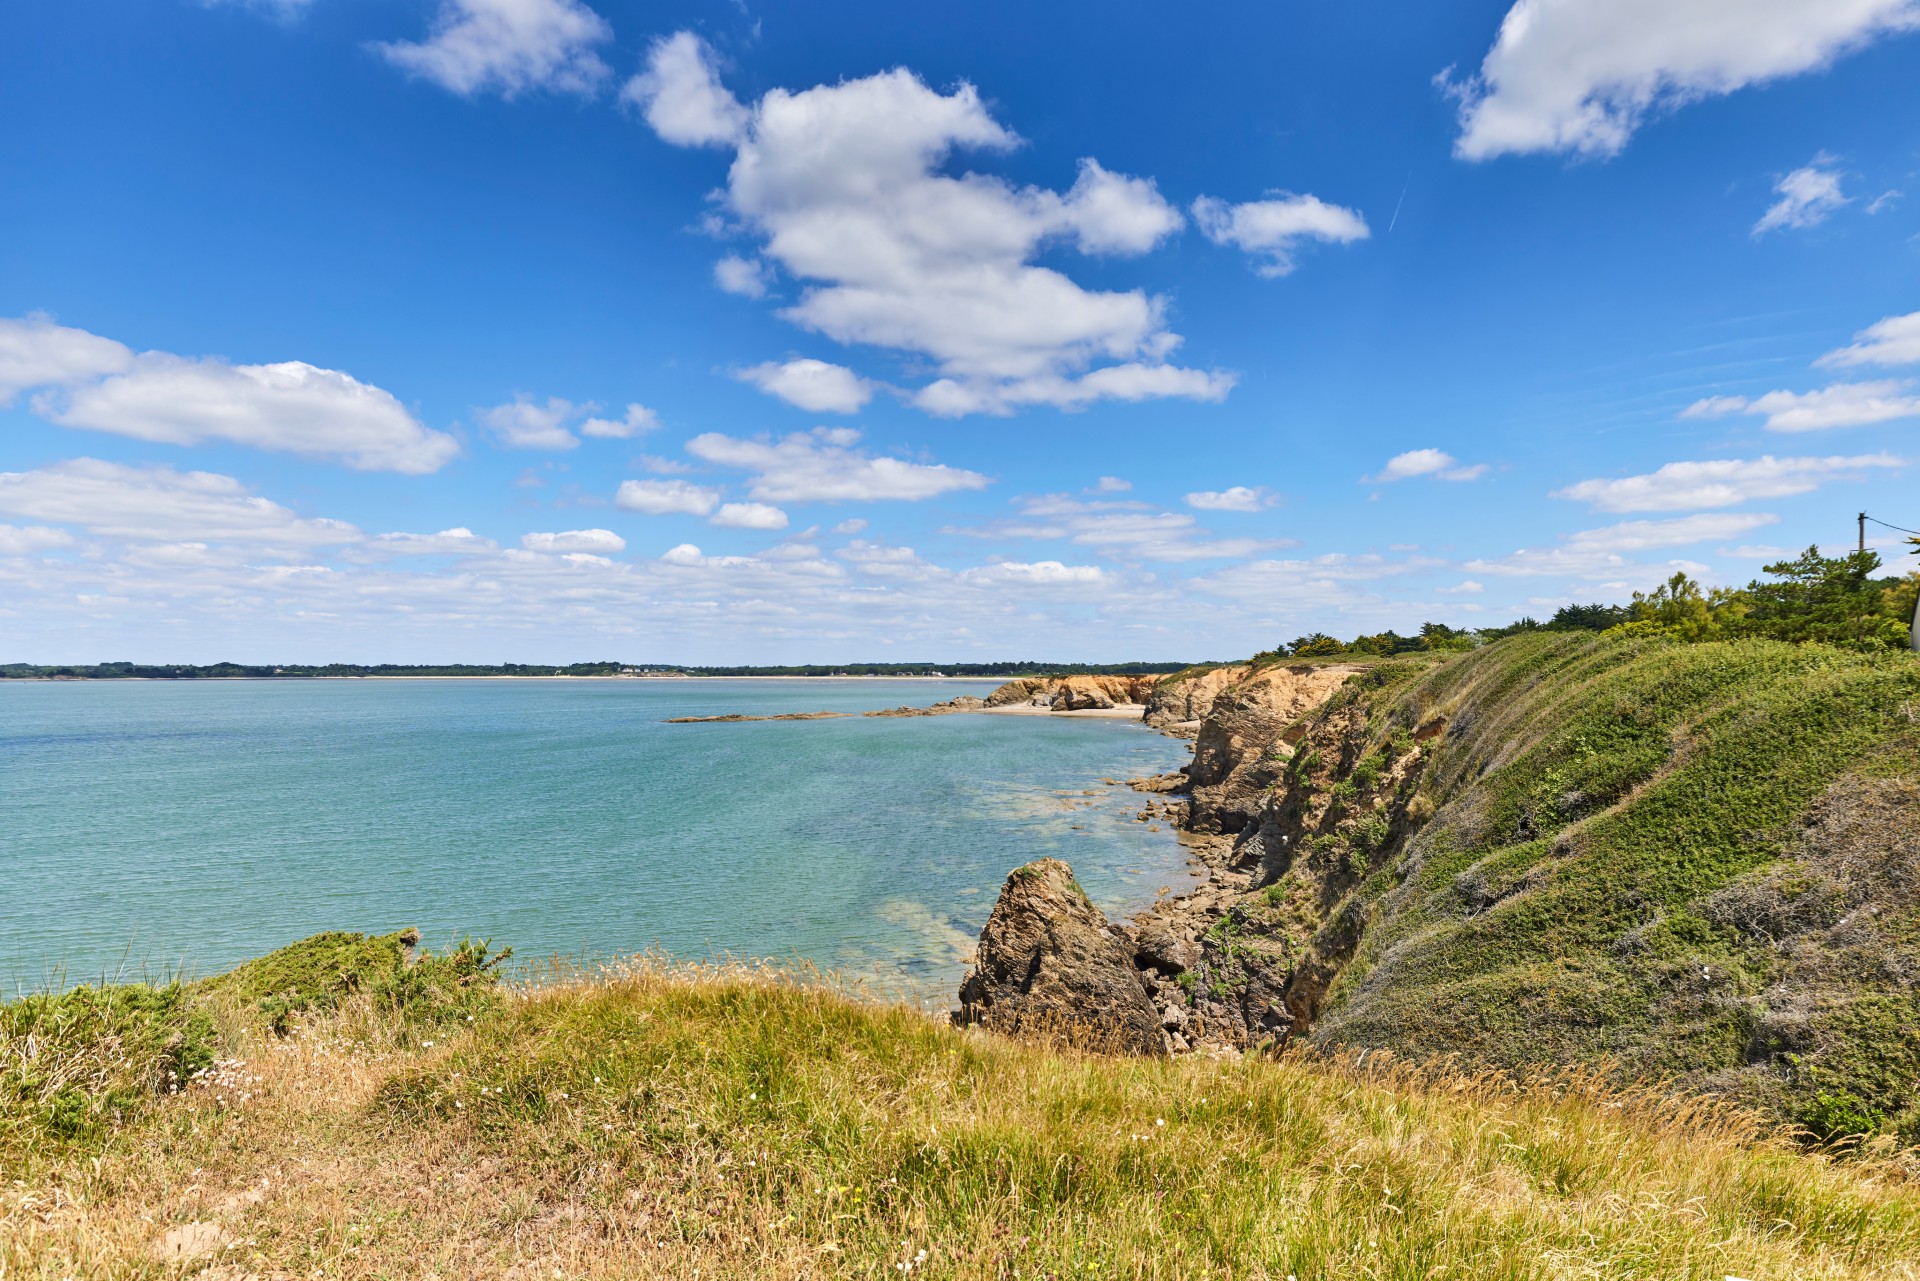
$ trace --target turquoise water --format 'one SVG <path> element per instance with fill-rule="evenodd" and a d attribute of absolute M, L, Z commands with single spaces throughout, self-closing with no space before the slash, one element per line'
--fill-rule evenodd
<path fill-rule="evenodd" d="M 1187 757 L 1184 744 L 1124 721 L 986 715 L 667 726 L 667 716 L 916 706 L 993 686 L 951 681 L 390 681 L 0 684 L 0 982 L 4 991 L 166 972 L 208 973 L 321 929 L 387 931 L 417 925 L 434 947 L 468 933 L 513 946 L 520 957 L 603 957 L 657 946 L 687 958 L 724 954 L 801 958 L 949 997 L 1007 871 L 1043 854 L 1069 859 L 1094 900 L 1116 914 L 1144 907 L 1159 886 L 1186 883 L 1185 857 L 1173 834 L 1134 821 L 1139 795 L 1099 781 L 1173 769 Z"/>

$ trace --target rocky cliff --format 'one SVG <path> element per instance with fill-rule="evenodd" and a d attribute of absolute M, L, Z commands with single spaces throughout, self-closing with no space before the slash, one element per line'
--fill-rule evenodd
<path fill-rule="evenodd" d="M 1139 1054 L 1160 1055 L 1167 1051 L 1158 1015 L 1133 964 L 1131 943 L 1088 899 L 1065 862 L 1045 859 L 1016 869 L 1007 880 L 980 941 L 978 963 L 962 985 L 960 1023 L 984 1025 L 1008 1033 L 1058 1039 Z"/>
<path fill-rule="evenodd" d="M 1305 663 L 1240 669 L 1239 677 L 1212 694 L 1195 736 L 1193 762 L 1186 768 L 1193 799 L 1189 826 L 1197 832 L 1237 833 L 1254 821 L 1265 798 L 1281 775 L 1294 747 L 1307 731 L 1308 717 L 1364 666 L 1353 664 L 1318 665 Z"/>
<path fill-rule="evenodd" d="M 1194 668 L 1158 680 L 1146 701 L 1144 719 L 1151 726 L 1191 738 L 1208 714 L 1216 697 L 1246 675 L 1251 668 L 1245 664 L 1231 664 L 1222 666 Z"/>
<path fill-rule="evenodd" d="M 1135 968 L 1175 1047 L 1310 1040 L 1422 1056 L 1447 1053 L 1506 1068 L 1584 1063 L 1639 1079 L 1672 1079 L 1824 1132 L 1877 1126 L 1920 1138 L 1920 661 L 1758 641 L 1692 645 L 1551 634 L 1514 637 L 1471 653 L 1295 671 L 1284 666 L 1208 677 L 1185 813 L 1212 874 L 1200 892 L 1137 918 L 1128 929 Z M 1154 697 L 1169 716 L 1191 710 L 1161 688 Z"/>

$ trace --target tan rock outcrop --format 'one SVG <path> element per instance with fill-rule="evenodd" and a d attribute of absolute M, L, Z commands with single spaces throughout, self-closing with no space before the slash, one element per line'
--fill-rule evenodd
<path fill-rule="evenodd" d="M 1146 701 L 1145 720 L 1152 727 L 1165 730 L 1202 721 L 1210 713 L 1214 701 L 1220 693 L 1244 677 L 1250 669 L 1246 664 L 1232 664 L 1187 674 L 1183 673 L 1157 682 Z"/>
<path fill-rule="evenodd" d="M 1011 872 L 981 936 L 977 964 L 962 983 L 960 1021 L 1011 1034 L 1055 1038 L 1142 1055 L 1164 1055 L 1167 1051 L 1159 1014 L 1134 966 L 1132 945 L 1117 933 L 1076 883 L 1070 867 L 1058 859 L 1042 859 Z"/>
<path fill-rule="evenodd" d="M 1351 664 L 1300 664 L 1264 666 L 1216 692 L 1195 738 L 1194 759 L 1187 769 L 1193 800 L 1191 824 L 1195 830 L 1228 833 L 1240 831 L 1255 816 L 1267 792 L 1279 776 L 1299 735 L 1294 723 L 1321 706 L 1347 679 L 1365 667 Z"/>
<path fill-rule="evenodd" d="M 1154 675 L 1119 674 L 1018 678 L 999 687 L 985 700 L 988 707 L 1015 706 L 1025 704 L 1049 707 L 1057 711 L 1103 709 L 1145 703 L 1160 677 Z"/>
<path fill-rule="evenodd" d="M 1039 691 L 1045 688 L 1050 682 L 1043 678 L 1016 678 L 997 687 L 986 699 L 986 706 L 990 708 L 1031 703 Z"/>

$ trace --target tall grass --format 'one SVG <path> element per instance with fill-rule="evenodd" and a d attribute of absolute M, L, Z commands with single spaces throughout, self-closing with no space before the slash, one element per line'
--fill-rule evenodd
<path fill-rule="evenodd" d="M 1751 1116 L 1644 1091 L 1622 1095 L 1586 1073 L 1521 1082 L 1500 1074 L 1372 1056 L 1129 1060 L 1006 1041 L 767 967 L 683 968 L 645 959 L 512 989 L 489 1011 L 426 1031 L 362 994 L 298 1018 L 286 1038 L 252 1025 L 219 1067 L 90 1154 L 46 1165 L 0 1198 L 0 1277 L 162 1275 L 218 1266 L 220 1276 L 511 1276 L 1372 1277 L 1854 1278 L 1920 1276 L 1920 1193 L 1897 1154 L 1807 1155 L 1763 1132 Z"/>

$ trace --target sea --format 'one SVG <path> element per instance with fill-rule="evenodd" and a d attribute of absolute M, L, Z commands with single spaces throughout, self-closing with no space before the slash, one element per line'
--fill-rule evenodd
<path fill-rule="evenodd" d="M 1007 872 L 1039 856 L 1064 858 L 1098 905 L 1120 917 L 1192 884 L 1186 853 L 1163 822 L 1138 822 L 1143 796 L 1107 782 L 1178 768 L 1187 745 L 1127 720 L 974 715 L 668 725 L 670 717 L 877 709 L 990 692 L 995 681 L 664 679 L 0 682 L 0 994 L 211 973 L 318 931 L 419 929 L 430 948 L 470 937 L 513 948 L 519 963 L 592 964 L 650 950 L 685 960 L 764 958 L 837 974 L 897 998 L 948 1004 Z"/>

